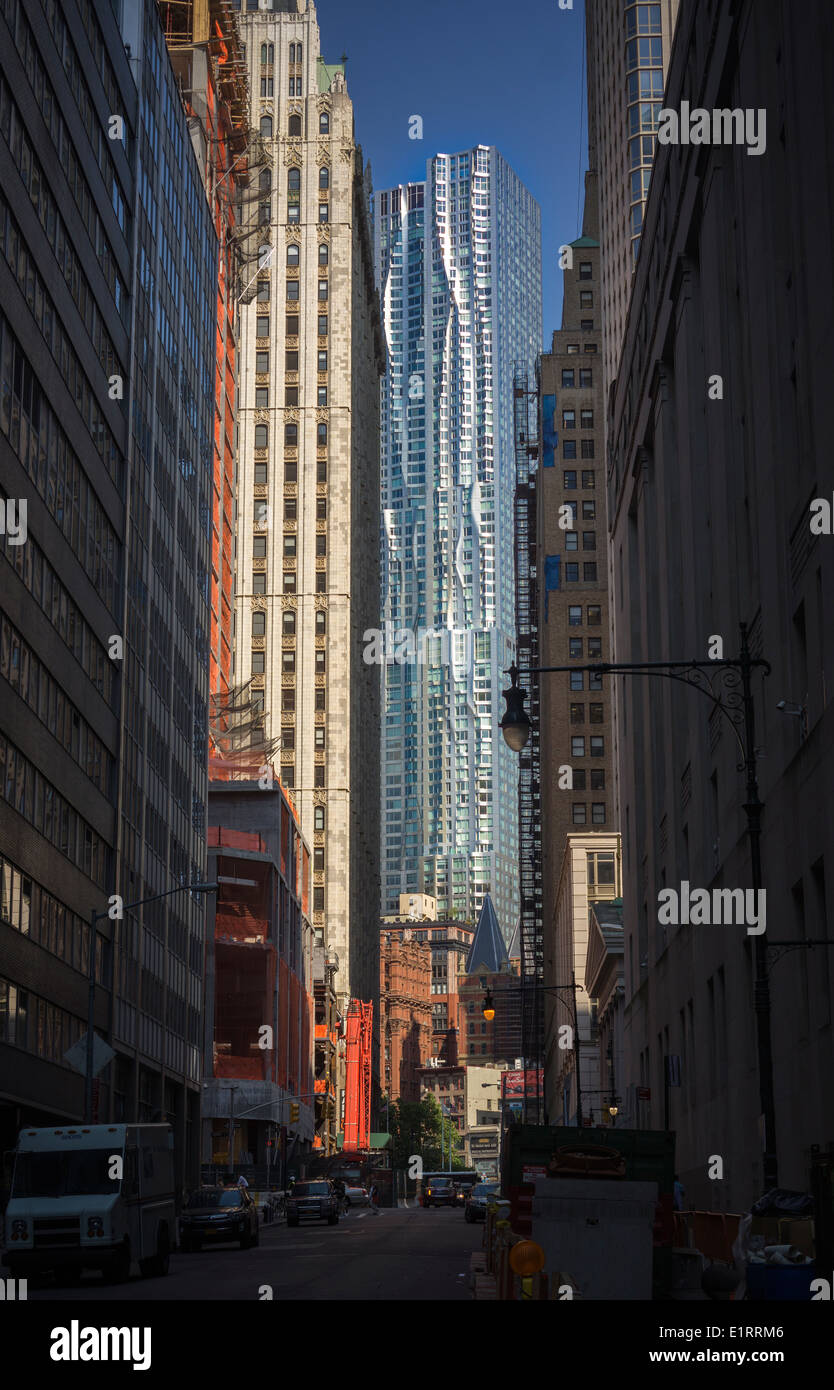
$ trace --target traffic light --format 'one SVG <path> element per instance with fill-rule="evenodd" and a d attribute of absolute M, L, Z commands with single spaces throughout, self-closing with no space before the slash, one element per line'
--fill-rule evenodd
<path fill-rule="evenodd" d="M 290 1123 L 296 1123 L 299 1121 L 300 1113 L 299 1103 L 293 1102 L 290 1105 Z"/>

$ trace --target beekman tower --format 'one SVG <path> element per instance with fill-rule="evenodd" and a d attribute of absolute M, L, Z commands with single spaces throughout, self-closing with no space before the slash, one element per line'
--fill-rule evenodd
<path fill-rule="evenodd" d="M 512 932 L 518 913 L 517 762 L 499 735 L 500 693 L 515 649 L 512 376 L 518 362 L 532 369 L 542 341 L 540 207 L 495 147 L 480 146 L 455 154 L 438 154 L 428 161 L 426 179 L 377 193 L 374 202 L 375 259 L 389 356 L 381 407 L 383 643 L 382 912 L 396 911 L 401 891 L 435 894 L 439 913 L 473 918 L 489 891 L 505 931 Z"/>

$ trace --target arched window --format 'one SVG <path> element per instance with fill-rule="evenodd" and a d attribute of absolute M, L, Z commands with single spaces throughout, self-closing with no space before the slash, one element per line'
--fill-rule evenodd
<path fill-rule="evenodd" d="M 273 131 L 273 122 L 271 116 L 262 116 L 260 122 L 260 134 L 262 139 L 272 139 Z"/>
<path fill-rule="evenodd" d="M 257 449 L 266 449 L 268 446 L 268 426 L 265 424 L 259 424 L 255 426 L 255 436 L 254 447 Z"/>
<path fill-rule="evenodd" d="M 329 262 L 329 248 L 326 242 L 319 243 L 318 258 L 318 262 L 320 266 L 327 266 Z"/>
<path fill-rule="evenodd" d="M 330 185 L 330 172 L 328 166 L 322 166 L 319 170 L 319 189 L 328 189 Z"/>
<path fill-rule="evenodd" d="M 330 118 L 329 113 L 325 111 L 320 114 L 319 129 L 321 134 L 329 134 L 330 130 Z"/>
<path fill-rule="evenodd" d="M 301 118 L 298 114 L 289 116 L 289 122 L 288 133 L 290 137 L 300 137 L 302 134 L 302 125 Z"/>
<path fill-rule="evenodd" d="M 322 422 L 317 425 L 317 443 L 318 447 L 325 447 L 327 444 L 328 429 L 327 424 Z"/>
<path fill-rule="evenodd" d="M 288 609 L 283 612 L 283 633 L 286 635 L 294 635 L 296 631 L 296 614 L 294 609 Z"/>
<path fill-rule="evenodd" d="M 259 177 L 259 186 L 262 191 L 267 192 L 271 189 L 272 183 L 272 169 L 268 167 L 261 170 Z"/>
<path fill-rule="evenodd" d="M 324 635 L 326 632 L 326 610 L 317 610 L 315 614 L 315 629 L 316 635 Z"/>
<path fill-rule="evenodd" d="M 295 423 L 289 423 L 285 425 L 285 446 L 295 447 L 298 443 L 298 425 Z"/>
<path fill-rule="evenodd" d="M 301 170 L 296 167 L 291 167 L 288 171 L 288 192 L 299 192 L 301 185 Z"/>
<path fill-rule="evenodd" d="M 299 266 L 299 257 L 300 249 L 297 243 L 289 243 L 287 246 L 287 266 Z"/>
<path fill-rule="evenodd" d="M 252 636 L 264 636 L 266 628 L 266 614 L 262 611 L 256 610 L 252 616 Z"/>

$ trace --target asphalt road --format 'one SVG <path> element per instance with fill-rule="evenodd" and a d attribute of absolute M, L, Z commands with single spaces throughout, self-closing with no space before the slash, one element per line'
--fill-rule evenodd
<path fill-rule="evenodd" d="M 384 1301 L 465 1300 L 470 1298 L 468 1277 L 471 1252 L 482 1247 L 483 1225 L 466 1223 L 459 1209 L 353 1210 L 334 1227 L 322 1223 L 306 1223 L 289 1230 L 284 1221 L 261 1227 L 259 1247 L 244 1252 L 232 1245 L 210 1248 L 195 1254 L 173 1254 L 168 1277 L 144 1279 L 135 1274 L 125 1285 L 112 1285 L 96 1273 L 86 1272 L 79 1287 L 58 1285 L 49 1274 L 29 1283 L 29 1300 L 116 1302 L 136 1300 L 264 1300 L 271 1296 L 272 1300 Z"/>

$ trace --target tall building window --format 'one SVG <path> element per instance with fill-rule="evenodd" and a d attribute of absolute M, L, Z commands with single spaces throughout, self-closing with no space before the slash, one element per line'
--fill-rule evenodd
<path fill-rule="evenodd" d="M 576 459 L 577 456 L 576 439 L 565 439 L 563 442 L 563 457 L 566 459 Z"/>
<path fill-rule="evenodd" d="M 582 470 L 582 489 L 594 490 L 595 486 L 595 470 Z"/>
<path fill-rule="evenodd" d="M 592 278 L 592 263 L 588 262 L 580 262 L 579 267 L 579 276 L 580 280 L 588 280 Z"/>
<path fill-rule="evenodd" d="M 573 562 L 569 562 L 564 565 L 565 579 L 565 583 L 577 583 L 579 578 L 579 567 L 578 563 Z"/>
<path fill-rule="evenodd" d="M 284 609 L 282 616 L 282 630 L 285 635 L 294 635 L 296 631 L 296 613 L 294 609 Z"/>
<path fill-rule="evenodd" d="M 583 703 L 570 703 L 570 722 L 573 724 L 583 724 L 585 721 L 585 708 Z"/>
<path fill-rule="evenodd" d="M 592 824 L 604 824 L 606 819 L 605 807 L 605 803 L 592 803 Z"/>
<path fill-rule="evenodd" d="M 324 422 L 320 422 L 317 426 L 317 447 L 326 447 L 328 440 L 328 425 Z"/>
<path fill-rule="evenodd" d="M 271 116 L 262 116 L 260 122 L 260 132 L 261 138 L 271 140 L 273 133 L 273 122 Z"/>
<path fill-rule="evenodd" d="M 583 565 L 583 580 L 587 583 L 597 583 L 597 566 L 596 562 L 585 562 Z"/>
<path fill-rule="evenodd" d="M 593 459 L 595 456 L 595 441 L 592 439 L 583 439 L 581 442 L 581 457 L 584 459 Z"/>
<path fill-rule="evenodd" d="M 300 246 L 296 243 L 289 243 L 287 246 L 287 266 L 298 266 L 300 258 Z"/>
<path fill-rule="evenodd" d="M 291 138 L 297 138 L 302 136 L 302 121 L 301 116 L 295 114 L 289 116 L 288 125 L 288 136 Z"/>
<path fill-rule="evenodd" d="M 592 368 L 579 368 L 579 384 L 581 389 L 590 389 L 592 386 Z"/>
<path fill-rule="evenodd" d="M 572 822 L 576 825 L 583 825 L 587 823 L 587 805 L 583 803 L 572 803 Z"/>
<path fill-rule="evenodd" d="M 298 424 L 293 422 L 285 424 L 285 446 L 292 447 L 296 447 L 298 443 Z"/>
<path fill-rule="evenodd" d="M 570 626 L 582 625 L 582 610 L 581 606 L 569 606 L 568 613 Z"/>
<path fill-rule="evenodd" d="M 318 260 L 320 266 L 327 266 L 329 262 L 329 247 L 327 242 L 320 242 L 318 249 Z"/>
<path fill-rule="evenodd" d="M 256 336 L 259 338 L 268 338 L 270 335 L 270 317 L 267 315 L 261 315 L 256 317 Z"/>
<path fill-rule="evenodd" d="M 262 610 L 256 610 L 252 615 L 252 636 L 261 636 L 265 635 L 266 629 L 266 613 Z"/>
<path fill-rule="evenodd" d="M 580 412 L 580 428 L 584 430 L 589 429 L 593 429 L 594 425 L 594 414 L 593 409 L 582 409 Z"/>
<path fill-rule="evenodd" d="M 253 556 L 256 558 L 266 558 L 266 548 L 267 540 L 266 536 L 256 534 L 253 538 Z"/>
<path fill-rule="evenodd" d="M 575 470 L 563 470 L 563 485 L 565 490 L 569 490 L 576 489 L 577 485 L 577 474 Z"/>
<path fill-rule="evenodd" d="M 575 409 L 562 410 L 562 427 L 566 430 L 572 430 L 576 428 L 575 419 Z"/>
<path fill-rule="evenodd" d="M 571 757 L 585 757 L 585 736 L 573 736 L 571 739 Z"/>
<path fill-rule="evenodd" d="M 319 189 L 326 190 L 330 188 L 330 171 L 328 166 L 324 165 L 319 167 Z"/>
<path fill-rule="evenodd" d="M 562 369 L 561 378 L 563 389 L 571 389 L 575 387 L 575 373 L 573 369 Z"/>
<path fill-rule="evenodd" d="M 325 808 L 320 806 L 314 808 L 314 831 L 323 832 L 325 828 Z"/>
<path fill-rule="evenodd" d="M 601 625 L 601 605 L 588 605 L 587 612 L 587 625 Z"/>
<path fill-rule="evenodd" d="M 319 124 L 319 130 L 320 134 L 328 134 L 330 130 L 330 120 L 329 113 L 325 111 L 320 113 Z"/>
<path fill-rule="evenodd" d="M 259 424 L 255 426 L 254 437 L 254 445 L 255 449 L 264 449 L 268 448 L 268 426 L 265 424 Z"/>

